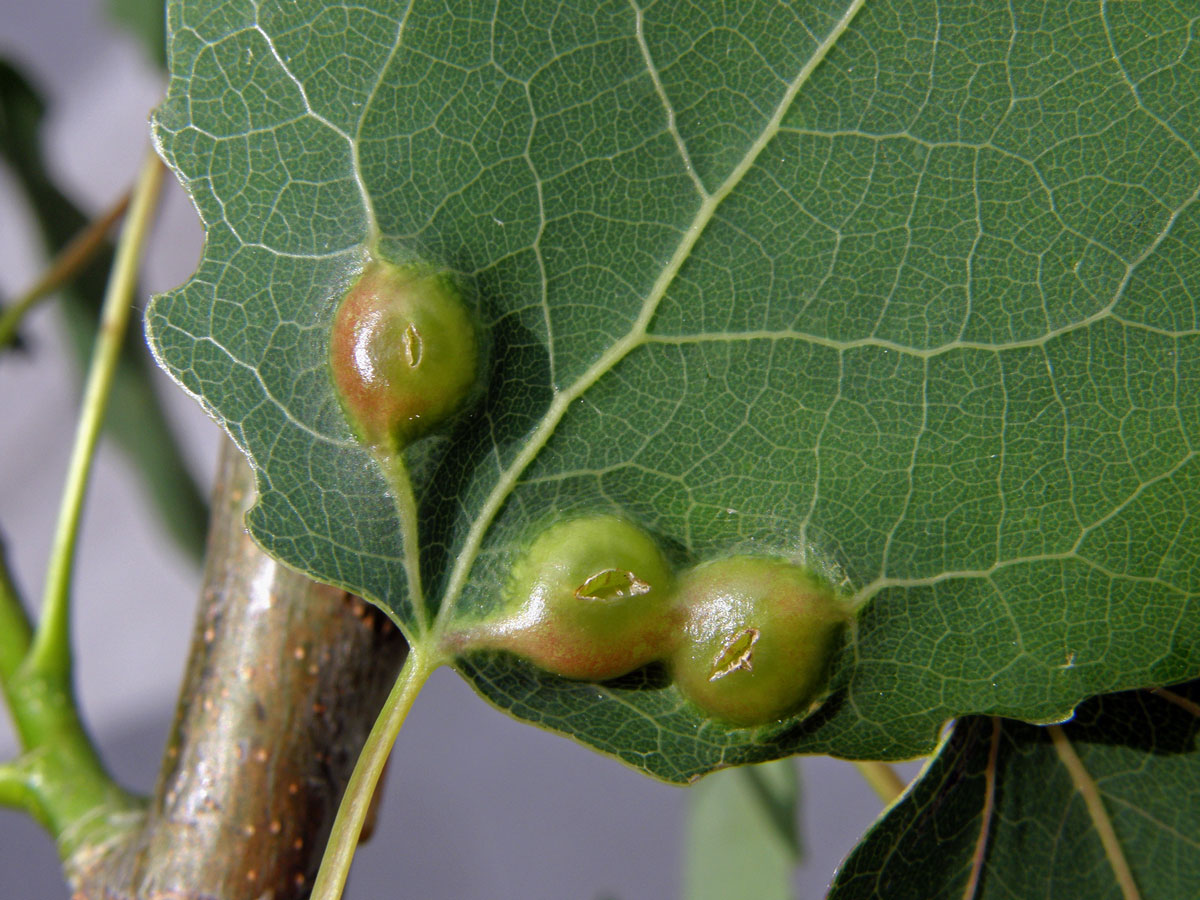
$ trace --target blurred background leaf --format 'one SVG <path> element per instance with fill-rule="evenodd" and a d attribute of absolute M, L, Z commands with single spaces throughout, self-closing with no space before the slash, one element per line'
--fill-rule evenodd
<path fill-rule="evenodd" d="M 737 897 L 758 900 L 796 900 L 794 885 L 795 872 L 803 857 L 798 827 L 799 788 L 797 763 L 792 758 L 768 763 L 719 771 L 701 779 L 689 792 L 684 900 L 730 900 Z"/>
<path fill-rule="evenodd" d="M 165 4 L 160 0 L 106 0 L 108 13 L 112 21 L 132 35 L 141 43 L 151 61 L 162 68 L 166 68 L 166 25 Z"/>
<path fill-rule="evenodd" d="M 115 377 L 105 431 L 115 439 L 144 485 L 157 514 L 180 548 L 197 563 L 202 559 L 207 525 L 207 504 L 187 466 L 151 383 L 154 367 L 135 316 L 130 328 Z M 39 137 L 45 110 L 36 90 L 11 62 L 0 59 L 0 154 L 21 190 L 49 255 L 57 252 L 88 224 L 88 219 L 58 187 L 43 163 Z M 92 353 L 100 305 L 112 258 L 111 246 L 104 248 L 74 281 L 58 291 L 64 326 L 81 368 Z"/>

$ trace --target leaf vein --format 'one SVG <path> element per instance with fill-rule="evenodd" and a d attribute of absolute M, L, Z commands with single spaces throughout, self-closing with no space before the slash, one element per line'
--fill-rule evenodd
<path fill-rule="evenodd" d="M 1049 726 L 1048 730 L 1055 751 L 1067 771 L 1076 790 L 1084 801 L 1089 816 L 1095 828 L 1124 900 L 1140 900 L 1141 896 L 1097 786 L 1060 726 Z"/>
<path fill-rule="evenodd" d="M 636 320 L 625 336 L 618 340 L 569 388 L 556 393 L 547 410 L 522 450 L 499 478 L 473 523 L 455 562 L 434 627 L 435 632 L 444 625 L 466 581 L 468 571 L 478 553 L 487 529 L 503 504 L 519 482 L 520 476 L 549 440 L 571 404 L 637 346 L 644 342 L 648 327 L 663 297 L 707 226 L 724 200 L 742 180 L 777 133 L 784 117 L 801 88 L 845 31 L 865 0 L 854 0 L 789 86 L 763 130 L 718 190 L 702 203 L 692 223 L 684 233 L 676 250 L 651 289 Z"/>
<path fill-rule="evenodd" d="M 636 0 L 629 0 L 636 17 L 636 34 L 639 46 L 649 74 L 667 117 L 667 128 L 675 143 L 686 171 L 701 198 L 706 200 L 710 195 L 695 169 L 685 142 L 677 127 L 675 111 L 663 84 L 646 39 L 644 27 L 644 12 Z"/>

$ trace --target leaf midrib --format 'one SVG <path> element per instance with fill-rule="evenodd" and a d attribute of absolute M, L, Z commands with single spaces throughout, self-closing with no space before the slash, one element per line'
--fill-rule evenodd
<path fill-rule="evenodd" d="M 521 451 L 501 474 L 473 522 L 454 564 L 430 635 L 435 641 L 445 628 L 465 584 L 489 527 L 524 472 L 549 441 L 570 405 L 633 350 L 645 342 L 647 328 L 667 290 L 724 200 L 742 180 L 780 129 L 783 119 L 800 90 L 847 29 L 867 0 L 853 0 L 790 84 L 760 134 L 717 190 L 705 196 L 670 259 L 648 293 L 639 314 L 628 332 L 613 344 L 570 386 L 556 392 L 549 406 Z M 664 93 L 660 93 L 670 122 L 674 114 Z M 640 18 L 640 10 L 632 0 L 633 8 Z"/>

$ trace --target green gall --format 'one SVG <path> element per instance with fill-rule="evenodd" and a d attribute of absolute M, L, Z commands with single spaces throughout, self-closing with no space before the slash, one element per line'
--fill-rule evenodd
<path fill-rule="evenodd" d="M 458 286 L 448 273 L 420 265 L 397 266 L 373 261 L 345 295 L 336 312 L 330 336 L 330 370 L 341 404 L 354 431 L 363 442 L 393 455 L 446 422 L 461 408 L 476 384 L 480 353 L 478 333 Z"/>
<path fill-rule="evenodd" d="M 831 658 L 849 614 L 830 586 L 804 567 L 779 558 L 737 556 L 704 563 L 681 576 L 676 598 L 683 615 L 683 636 L 670 662 L 673 679 L 681 693 L 709 716 L 741 727 L 771 723 L 803 710 L 824 692 Z"/>
<path fill-rule="evenodd" d="M 565 520 L 544 529 L 516 559 L 505 587 L 505 614 L 496 622 L 487 623 L 457 642 L 460 649 L 503 649 L 522 656 L 545 671 L 573 679 L 600 681 L 617 677 L 670 655 L 676 630 L 671 601 L 674 580 L 672 570 L 654 539 L 633 523 L 613 515 L 598 515 Z"/>

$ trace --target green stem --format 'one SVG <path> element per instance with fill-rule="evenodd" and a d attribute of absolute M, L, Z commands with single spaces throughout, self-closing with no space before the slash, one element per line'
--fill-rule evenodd
<path fill-rule="evenodd" d="M 21 598 L 13 582 L 4 553 L 4 544 L 0 541 L 0 688 L 7 692 L 9 683 L 28 651 L 32 634 L 32 629 Z"/>
<path fill-rule="evenodd" d="M 17 762 L 8 764 L 0 764 L 0 806 L 20 809 L 31 813 L 35 811 L 35 803 L 30 787 L 28 773 Z"/>
<path fill-rule="evenodd" d="M 130 201 L 130 195 L 127 191 L 109 210 L 91 222 L 58 253 L 36 283 L 0 314 L 0 351 L 15 338 L 18 328 L 25 315 L 38 303 L 69 282 L 105 247 L 107 235 L 113 224 L 125 213 Z"/>
<path fill-rule="evenodd" d="M 862 776 L 885 804 L 890 804 L 896 800 L 906 788 L 906 784 L 891 766 L 884 762 L 872 761 L 854 761 L 854 765 Z"/>
<path fill-rule="evenodd" d="M 80 850 L 96 847 L 135 826 L 142 804 L 123 790 L 109 777 L 80 719 L 72 688 L 69 625 L 70 580 L 82 507 L 94 452 L 123 336 L 128 325 L 132 294 L 141 251 L 150 227 L 163 174 L 162 164 L 153 155 L 143 168 L 135 188 L 130 215 L 122 234 L 106 292 L 49 563 L 41 619 L 32 636 L 11 580 L 6 574 L 0 585 L 0 626 L 13 631 L 0 640 L 0 671 L 5 672 L 4 691 L 25 753 L 7 776 L 6 795 L 20 801 L 55 837 L 61 857 L 70 864 Z"/>
<path fill-rule="evenodd" d="M 427 660 L 428 650 L 414 645 L 365 744 L 343 796 L 313 889 L 310 900 L 338 900 L 341 896 L 375 789 L 397 736 L 418 693 L 429 676 L 440 665 L 441 659 Z"/>
<path fill-rule="evenodd" d="M 95 348 L 84 393 L 81 413 L 60 507 L 60 512 L 49 562 L 40 620 L 26 666 L 45 677 L 56 676 L 69 685 L 71 665 L 69 634 L 69 594 L 80 519 L 94 453 L 132 304 L 132 295 L 140 263 L 141 252 L 152 223 L 164 172 L 160 159 L 152 154 L 144 165 L 136 183 L 128 221 L 123 229 L 105 296 Z"/>

